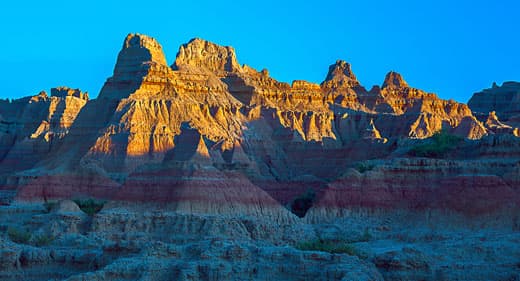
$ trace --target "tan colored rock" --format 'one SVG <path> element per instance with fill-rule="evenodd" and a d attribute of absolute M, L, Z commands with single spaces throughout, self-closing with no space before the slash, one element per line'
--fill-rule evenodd
<path fill-rule="evenodd" d="M 145 35 L 137 34 L 129 34 L 124 41 L 122 50 L 119 53 L 113 76 L 107 80 L 100 93 L 98 98 L 115 99 L 127 98 L 130 94 L 138 94 L 148 96 L 152 96 L 163 89 L 161 83 L 167 82 L 168 76 L 172 71 L 168 66 L 161 45 L 154 39 Z"/>
<path fill-rule="evenodd" d="M 262 186 L 280 201 L 287 202 L 298 192 L 282 190 L 288 186 L 299 192 L 308 184 L 313 187 L 322 187 L 325 181 L 334 180 L 355 162 L 372 158 L 382 158 L 401 153 L 400 141 L 428 138 L 443 129 L 450 133 L 477 140 L 490 132 L 472 114 L 467 106 L 450 100 L 442 100 L 435 95 L 409 86 L 400 74 L 390 71 L 381 87 L 373 87 L 369 92 L 360 84 L 348 63 L 339 61 L 332 65 L 324 82 L 319 85 L 296 79 L 291 85 L 271 78 L 267 70 L 258 71 L 246 65 L 240 67 L 234 49 L 197 39 L 182 46 L 172 68 L 168 66 L 160 44 L 152 38 L 138 34 L 129 34 L 122 45 L 112 77 L 107 80 L 98 98 L 87 102 L 79 91 L 63 88 L 52 97 L 42 94 L 16 103 L 29 103 L 28 109 L 22 110 L 0 101 L 2 119 L 12 111 L 29 120 L 36 120 L 35 115 L 41 114 L 40 104 L 49 103 L 50 114 L 27 130 L 34 139 L 52 140 L 50 133 L 64 135 L 53 147 L 37 147 L 43 156 L 28 167 L 34 170 L 13 169 L 21 173 L 7 177 L 12 184 L 28 182 L 27 177 L 35 177 L 33 187 L 24 190 L 22 198 L 43 196 L 42 190 L 47 190 L 57 197 L 73 194 L 98 194 L 104 190 L 93 187 L 95 182 L 110 182 L 109 194 L 118 183 L 125 183 L 132 175 L 143 174 L 134 186 L 145 185 L 155 170 L 164 173 L 160 180 L 135 193 L 129 188 L 120 196 L 123 200 L 140 196 L 156 185 L 167 186 L 172 183 L 168 174 L 177 168 L 181 179 L 178 183 L 180 191 L 191 183 L 192 172 L 203 169 L 199 176 L 215 177 L 220 183 L 229 180 L 228 174 L 245 177 L 235 182 L 236 186 Z M 56 185 L 58 178 L 37 178 L 51 170 L 53 175 L 66 174 L 66 185 Z M 489 149 L 485 147 L 477 153 L 497 155 L 513 148 Z M 18 152 L 30 151 L 31 141 L 20 142 Z M 195 198 L 207 190 L 202 188 L 189 193 Z M 1 142 L 8 143 L 15 137 L 7 134 Z M 185 206 L 201 206 L 183 198 Z M 59 113 L 63 99 L 67 105 L 66 110 Z M 43 188 L 49 181 L 57 187 Z M 3 123 L 6 131 L 15 126 Z M 174 190 L 166 196 L 177 198 Z M 234 199 L 238 200 L 246 193 L 241 193 Z M 82 186 L 73 185 L 73 181 L 80 182 Z"/>
<path fill-rule="evenodd" d="M 374 119 L 371 119 L 370 124 L 365 131 L 363 138 L 366 139 L 374 141 L 380 141 L 384 143 L 388 142 L 387 141 L 387 139 L 382 137 L 379 131 L 375 126 L 373 120 Z"/>
<path fill-rule="evenodd" d="M 486 128 L 487 128 L 491 131 L 496 134 L 511 134 L 515 136 L 518 136 L 518 128 L 514 128 L 511 126 L 500 121 L 497 116 L 495 111 L 491 111 L 493 112 L 490 112 L 488 117 L 485 123 Z"/>
<path fill-rule="evenodd" d="M 354 110 L 369 111 L 366 107 L 360 100 L 360 95 L 363 95 L 366 91 L 360 84 L 352 70 L 350 64 L 339 59 L 335 64 L 330 65 L 328 73 L 325 79 L 321 84 L 321 86 L 325 93 L 327 101 L 331 101 L 332 103 L 341 105 L 342 107 L 354 109 Z"/>
<path fill-rule="evenodd" d="M 195 38 L 188 43 L 181 46 L 178 52 L 174 67 L 176 69 L 180 69 L 183 65 L 187 65 L 197 67 L 204 68 L 212 72 L 220 74 L 225 74 L 225 72 L 236 72 L 241 70 L 241 66 L 238 64 L 234 49 L 231 47 L 223 47 L 199 38 Z"/>
<path fill-rule="evenodd" d="M 79 89 L 74 89 L 64 86 L 59 86 L 61 87 L 51 88 L 51 97 L 53 96 L 60 97 L 64 98 L 70 96 L 86 100 L 87 101 L 89 100 L 89 96 L 87 92 L 83 92 Z"/>
<path fill-rule="evenodd" d="M 402 76 L 398 73 L 393 71 L 390 71 L 386 76 L 382 86 L 381 89 L 392 88 L 408 88 L 409 86 Z"/>
<path fill-rule="evenodd" d="M 350 86 L 359 85 L 359 83 L 351 68 L 350 64 L 339 59 L 336 63 L 330 66 L 329 70 L 324 82 L 324 85 L 330 86 L 334 85 L 339 86 Z"/>
<path fill-rule="evenodd" d="M 267 71 L 239 65 L 234 50 L 198 38 L 181 47 L 173 67 L 169 67 L 159 42 L 145 35 L 129 34 L 122 45 L 112 77 L 107 80 L 98 98 L 90 101 L 83 91 L 64 87 L 54 88 L 50 97 L 44 92 L 14 101 L 0 100 L 0 204 L 12 205 L 0 208 L 3 226 L 25 226 L 34 234 L 52 235 L 53 240 L 37 247 L 12 242 L 1 236 L 0 279 L 65 279 L 76 280 L 133 279 L 252 279 L 381 280 L 381 276 L 371 263 L 375 263 L 386 279 L 493 279 L 500 270 L 500 279 L 515 279 L 518 233 L 520 143 L 514 114 L 505 122 L 492 113 L 485 120 L 477 118 L 466 105 L 410 87 L 399 73 L 389 72 L 382 85 L 367 91 L 357 80 L 350 65 L 342 60 L 331 66 L 326 79 L 320 85 L 296 79 L 291 85 L 272 79 Z M 342 254 L 295 250 L 294 246 L 317 240 L 336 243 L 345 242 L 359 258 Z M 67 199 L 92 197 L 110 201 L 92 217 L 79 212 L 78 206 Z M 42 203 L 63 199 L 51 213 L 44 213 Z M 509 239 L 507 245 L 485 240 L 488 233 Z M 454 236 L 443 236 L 454 227 L 468 228 Z M 440 135 L 428 138 L 442 130 L 468 139 Z M 438 136 L 450 139 L 446 144 L 436 142 Z M 471 231 L 471 243 L 461 248 Z M 433 153 L 417 153 L 422 149 L 433 148 Z M 28 243 L 40 241 L 36 235 Z M 306 217 L 297 218 L 290 210 Z M 486 274 L 479 274 L 484 263 Z"/>

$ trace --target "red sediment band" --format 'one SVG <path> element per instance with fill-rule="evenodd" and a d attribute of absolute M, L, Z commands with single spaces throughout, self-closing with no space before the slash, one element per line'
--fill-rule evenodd
<path fill-rule="evenodd" d="M 429 185 L 419 185 L 409 182 L 396 187 L 384 181 L 376 182 L 368 182 L 361 186 L 353 185 L 348 181 L 335 182 L 325 190 L 322 197 L 317 203 L 316 208 L 328 208 L 347 209 L 356 207 L 397 209 L 401 208 L 414 210 L 427 209 L 441 209 L 454 211 L 471 215 L 480 215 L 494 212 L 506 207 L 520 207 L 520 196 L 518 192 L 507 185 L 497 176 L 486 175 L 478 176 L 472 175 L 470 176 L 456 176 L 443 179 L 437 183 L 433 182 Z"/>

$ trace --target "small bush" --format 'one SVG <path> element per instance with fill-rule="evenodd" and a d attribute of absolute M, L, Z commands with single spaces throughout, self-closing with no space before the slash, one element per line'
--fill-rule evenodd
<path fill-rule="evenodd" d="M 365 230 L 363 234 L 359 239 L 357 242 L 367 242 L 371 240 L 372 240 L 372 236 L 366 227 Z"/>
<path fill-rule="evenodd" d="M 55 201 L 50 201 L 48 202 L 44 202 L 44 204 L 43 205 L 47 213 L 48 213 L 59 203 Z"/>
<path fill-rule="evenodd" d="M 303 251 L 319 251 L 338 254 L 348 254 L 348 255 L 361 257 L 362 256 L 352 244 L 345 242 L 328 241 L 318 240 L 313 241 L 309 241 L 297 244 L 296 248 Z"/>
<path fill-rule="evenodd" d="M 410 155 L 419 157 L 438 158 L 445 156 L 449 152 L 456 148 L 463 138 L 458 136 L 452 135 L 444 131 L 440 131 L 427 140 L 430 142 L 424 144 L 418 145 L 413 147 L 409 152 Z"/>
<path fill-rule="evenodd" d="M 106 201 L 90 199 L 83 200 L 78 199 L 74 200 L 73 200 L 79 207 L 82 211 L 91 216 L 99 212 L 103 207 L 106 202 Z"/>
<path fill-rule="evenodd" d="M 55 238 L 49 235 L 44 234 L 40 234 L 40 235 L 35 236 L 32 241 L 33 241 L 34 245 L 39 247 L 44 246 L 46 246 L 50 244 L 54 241 Z"/>
<path fill-rule="evenodd" d="M 364 172 L 370 171 L 374 169 L 375 165 L 367 163 L 368 162 L 360 162 L 362 163 L 358 163 L 357 167 L 356 165 L 356 170 L 357 170 L 361 173 L 366 173 Z"/>
<path fill-rule="evenodd" d="M 20 229 L 15 227 L 9 227 L 7 231 L 10 240 L 16 243 L 23 244 L 27 244 L 31 237 L 32 236 L 30 232 L 24 229 Z"/>
<path fill-rule="evenodd" d="M 316 197 L 316 192 L 312 189 L 308 189 L 306 192 L 293 199 L 290 205 L 291 212 L 298 216 L 299 217 L 304 217 L 306 213 L 312 206 Z"/>

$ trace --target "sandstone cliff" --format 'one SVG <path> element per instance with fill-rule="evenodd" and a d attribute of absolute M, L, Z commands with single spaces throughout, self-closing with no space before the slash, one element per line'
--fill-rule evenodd
<path fill-rule="evenodd" d="M 291 85 L 271 78 L 267 70 L 258 71 L 246 65 L 239 65 L 235 50 L 200 39 L 194 39 L 180 47 L 173 65 L 169 67 L 160 44 L 153 38 L 140 34 L 129 34 L 125 39 L 117 60 L 112 77 L 108 78 L 97 99 L 89 100 L 87 94 L 75 89 L 53 88 L 51 98 L 44 94 L 0 104 L 1 116 L 16 116 L 15 120 L 26 120 L 23 127 L 8 121 L 2 123 L 5 132 L 1 139 L 4 149 L 2 167 L 9 167 L 4 175 L 5 187 L 24 186 L 18 198 L 41 200 L 43 186 L 52 181 L 52 188 L 44 188 L 46 197 L 59 198 L 74 194 L 88 196 L 103 194 L 122 200 L 137 200 L 162 201 L 193 210 L 222 213 L 234 208 L 256 215 L 260 210 L 274 208 L 272 198 L 285 204 L 310 189 L 316 191 L 318 197 L 325 196 L 334 185 L 350 168 L 367 159 L 401 157 L 415 146 L 431 143 L 429 137 L 441 131 L 468 139 L 466 145 L 460 145 L 458 155 L 453 148 L 445 157 L 477 159 L 499 155 L 516 148 L 516 139 L 501 140 L 501 134 L 515 135 L 514 128 L 491 116 L 485 122 L 477 120 L 468 106 L 451 100 L 443 100 L 433 94 L 411 87 L 399 73 L 389 72 L 381 85 L 367 91 L 358 81 L 349 63 L 339 60 L 331 66 L 321 85 L 295 79 Z M 214 187 L 224 193 L 229 205 L 219 206 L 223 201 L 216 196 L 214 207 L 202 208 L 194 198 L 212 201 L 206 194 L 212 192 L 204 177 L 213 179 Z M 38 141 L 38 145 L 46 144 L 32 161 L 15 156 L 35 150 L 25 141 L 19 141 L 19 134 Z M 494 134 L 503 145 L 489 146 L 485 136 Z M 460 174 L 441 175 L 434 176 L 440 183 Z M 257 198 L 248 198 L 248 193 L 263 194 L 262 188 L 268 193 Z M 17 158 L 22 166 L 8 165 Z M 511 171 L 502 169 L 499 178 Z M 186 189 L 190 184 L 201 188 Z M 242 206 L 232 202 L 248 202 Z M 63 180 L 51 179 L 62 176 Z"/>

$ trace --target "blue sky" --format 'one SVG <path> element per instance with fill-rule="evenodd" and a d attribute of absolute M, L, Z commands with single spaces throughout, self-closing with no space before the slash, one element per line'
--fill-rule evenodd
<path fill-rule="evenodd" d="M 389 70 L 400 72 L 411 85 L 438 94 L 443 98 L 467 102 L 473 92 L 489 87 L 493 81 L 520 80 L 520 2 L 514 0 L 492 1 L 447 0 L 425 1 L 408 0 L 378 1 L 252 1 L 104 1 L 87 1 L 10 1 L 0 9 L 0 29 L 2 36 L 0 47 L 0 98 L 20 97 L 61 85 L 81 88 L 96 97 L 105 80 L 112 74 L 116 58 L 126 34 L 133 32 L 145 33 L 158 39 L 163 46 L 169 63 L 173 62 L 179 46 L 194 37 L 200 37 L 219 44 L 235 46 L 239 62 L 248 64 L 258 69 L 267 68 L 275 79 L 288 82 L 301 79 L 319 83 L 324 79 L 329 65 L 337 59 L 343 59 L 351 63 L 359 81 L 368 88 L 375 84 L 380 84 Z"/>

